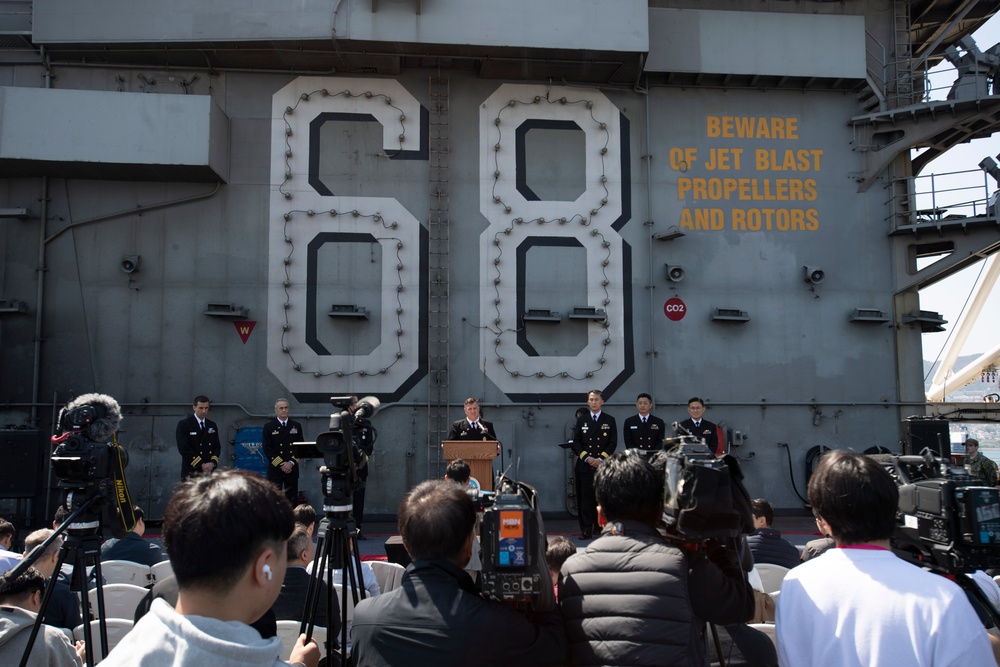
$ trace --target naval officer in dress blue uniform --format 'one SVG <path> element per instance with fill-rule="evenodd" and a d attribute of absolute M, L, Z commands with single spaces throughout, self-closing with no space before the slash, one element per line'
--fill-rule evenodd
<path fill-rule="evenodd" d="M 218 466 L 221 447 L 216 423 L 206 418 L 211 404 L 207 396 L 199 395 L 193 401 L 193 413 L 178 422 L 175 434 L 178 449 L 182 458 L 181 481 L 196 473 L 212 473 Z"/>
<path fill-rule="evenodd" d="M 636 402 L 637 414 L 629 417 L 625 420 L 623 427 L 623 436 L 625 449 L 637 449 L 643 452 L 653 452 L 661 449 L 663 439 L 667 436 L 665 422 L 661 419 L 651 414 L 653 403 L 651 395 L 647 393 L 639 393 Z"/>
<path fill-rule="evenodd" d="M 574 471 L 575 486 L 582 539 L 591 539 L 595 532 L 600 533 L 601 529 L 597 522 L 596 501 L 593 485 L 594 474 L 603 462 L 607 460 L 617 447 L 617 428 L 615 418 L 602 410 L 604 399 L 601 391 L 593 390 L 588 393 L 588 411 L 577 420 L 573 432 L 573 451 L 577 458 Z"/>
<path fill-rule="evenodd" d="M 298 504 L 299 464 L 291 443 L 304 441 L 303 427 L 299 422 L 289 419 L 289 403 L 287 399 L 280 398 L 275 401 L 274 410 L 276 417 L 266 422 L 263 428 L 263 449 L 268 462 L 267 479 L 277 485 L 282 491 L 293 507 Z"/>

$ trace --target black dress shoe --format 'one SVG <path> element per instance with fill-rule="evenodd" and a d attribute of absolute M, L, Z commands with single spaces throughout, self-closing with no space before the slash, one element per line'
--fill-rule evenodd
<path fill-rule="evenodd" d="M 368 538 L 359 530 L 356 535 L 356 539 L 359 540 L 365 540 Z"/>
<path fill-rule="evenodd" d="M 581 539 L 585 540 L 589 540 L 593 538 L 593 533 L 591 529 L 587 529 L 582 531 L 581 535 Z"/>

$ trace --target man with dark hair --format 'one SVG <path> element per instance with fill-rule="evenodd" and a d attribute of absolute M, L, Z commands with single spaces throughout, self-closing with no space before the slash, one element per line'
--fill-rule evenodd
<path fill-rule="evenodd" d="M 133 509 L 135 523 L 132 530 L 120 539 L 113 538 L 104 542 L 101 547 L 101 561 L 120 560 L 129 561 L 151 566 L 166 559 L 161 549 L 158 545 L 143 538 L 145 530 L 144 512 L 137 504 Z"/>
<path fill-rule="evenodd" d="M 746 538 L 752 555 L 754 563 L 768 563 L 790 568 L 794 567 L 800 563 L 800 555 L 798 549 L 789 542 L 781 537 L 780 531 L 772 528 L 774 512 L 772 507 L 766 499 L 758 498 L 751 501 L 751 506 L 755 530 Z"/>
<path fill-rule="evenodd" d="M 287 543 L 287 552 L 288 564 L 281 590 L 272 608 L 277 620 L 291 620 L 302 621 L 310 575 L 306 567 L 314 560 L 315 550 L 311 537 L 303 526 L 297 524 Z M 327 583 L 320 579 L 318 583 L 318 602 L 314 619 L 316 626 L 327 628 L 329 635 L 338 636 L 341 628 L 340 610 L 335 597 L 332 609 L 329 603 Z"/>
<path fill-rule="evenodd" d="M 902 560 L 891 551 L 889 540 L 895 529 L 899 494 L 897 486 L 883 466 L 865 455 L 836 449 L 824 455 L 808 483 L 808 498 L 824 532 L 835 539 L 837 547 L 792 569 L 783 580 L 775 622 L 781 665 L 838 665 L 843 667 L 877 665 L 995 665 L 986 632 L 963 591 L 955 583 Z"/>
<path fill-rule="evenodd" d="M 594 533 L 599 533 L 601 529 L 597 522 L 596 503 L 594 492 L 594 474 L 604 461 L 608 459 L 617 447 L 617 428 L 615 419 L 601 409 L 604 403 L 603 395 L 600 390 L 594 389 L 587 394 L 588 411 L 577 419 L 572 436 L 573 452 L 576 457 L 574 472 L 575 491 L 577 500 L 579 521 L 582 540 L 591 539 Z"/>
<path fill-rule="evenodd" d="M 192 407 L 193 413 L 178 422 L 175 433 L 178 450 L 182 458 L 181 471 L 182 481 L 197 473 L 212 473 L 218 466 L 221 449 L 217 425 L 206 417 L 210 407 L 210 400 L 204 395 L 195 396 Z"/>
<path fill-rule="evenodd" d="M 548 540 L 545 556 L 548 569 L 552 579 L 553 585 L 557 585 L 562 566 L 568 558 L 577 552 L 577 546 L 569 539 L 563 536 L 555 536 Z"/>
<path fill-rule="evenodd" d="M 679 423 L 681 434 L 689 433 L 694 436 L 703 439 L 705 443 L 713 453 L 718 454 L 718 429 L 717 425 L 703 418 L 706 408 L 704 401 L 698 397 L 691 397 L 687 403 L 688 418 Z"/>
<path fill-rule="evenodd" d="M 13 581 L 6 576 L 0 577 L 0 665 L 18 665 L 27 646 L 32 627 L 40 608 L 45 585 L 45 577 L 33 567 L 29 567 Z M 77 667 L 82 665 L 84 649 L 83 642 L 72 645 L 66 634 L 57 628 L 42 624 L 34 642 L 27 663 L 28 667 Z"/>
<path fill-rule="evenodd" d="M 462 667 L 481 663 L 527 665 L 565 665 L 566 640 L 558 612 L 540 612 L 529 618 L 499 602 L 483 599 L 470 578 L 463 570 L 471 555 L 477 506 L 459 485 L 444 480 L 422 482 L 405 496 L 398 509 L 398 525 L 405 546 L 413 560 L 399 587 L 376 598 L 363 600 L 356 607 L 352 631 L 354 664 L 378 667 L 397 665 L 434 665 L 438 667 Z"/>
<path fill-rule="evenodd" d="M 464 486 L 468 484 L 471 474 L 471 466 L 463 459 L 455 459 L 448 464 L 445 473 L 445 478 Z"/>
<path fill-rule="evenodd" d="M 447 439 L 452 440 L 498 440 L 492 423 L 481 419 L 479 401 L 475 398 L 470 397 L 465 400 L 464 405 L 465 417 L 452 423 Z"/>
<path fill-rule="evenodd" d="M 712 540 L 694 548 L 681 548 L 681 539 L 664 539 L 656 528 L 662 518 L 663 473 L 643 457 L 628 451 L 613 455 L 597 471 L 594 482 L 600 518 L 608 520 L 600 537 L 594 543 L 565 562 L 559 587 L 560 606 L 566 620 L 571 665 L 648 665 L 701 666 L 707 664 L 704 632 L 707 621 L 723 625 L 748 622 L 754 611 L 754 596 L 741 568 L 735 545 L 725 546 Z"/>
<path fill-rule="evenodd" d="M 21 560 L 21 554 L 12 549 L 13 541 L 16 531 L 14 526 L 8 521 L 0 518 L 0 574 L 15 566 Z"/>
<path fill-rule="evenodd" d="M 651 395 L 647 393 L 640 393 L 637 397 L 636 402 L 637 414 L 628 417 L 623 424 L 623 436 L 625 449 L 636 449 L 646 452 L 656 451 L 662 449 L 662 441 L 667 435 L 665 423 L 662 419 L 651 414 L 653 403 Z"/>
<path fill-rule="evenodd" d="M 280 665 L 281 642 L 278 638 L 264 639 L 249 625 L 269 610 L 280 592 L 287 564 L 287 541 L 294 528 L 293 510 L 279 490 L 257 474 L 232 469 L 215 475 L 197 475 L 182 483 L 169 502 L 164 515 L 163 538 L 179 589 L 175 609 L 162 599 L 154 600 L 150 610 L 102 663 L 104 667 L 144 665 L 235 667 L 251 666 L 270 667 Z M 301 635 L 289 660 L 316 667 L 320 649 L 312 642 L 306 646 Z"/>
<path fill-rule="evenodd" d="M 33 567 L 47 580 L 55 574 L 57 578 L 50 598 L 45 610 L 43 621 L 46 625 L 72 630 L 82 623 L 82 617 L 79 596 L 69 588 L 69 577 L 61 578 L 55 572 L 62 543 L 61 538 L 51 542 L 45 551 L 35 560 Z M 25 557 L 54 533 L 53 529 L 39 529 L 29 534 L 25 540 Z"/>
<path fill-rule="evenodd" d="M 307 503 L 303 503 L 296 506 L 293 511 L 296 524 L 305 527 L 308 534 L 311 537 L 315 531 L 315 526 L 317 514 L 314 508 Z"/>

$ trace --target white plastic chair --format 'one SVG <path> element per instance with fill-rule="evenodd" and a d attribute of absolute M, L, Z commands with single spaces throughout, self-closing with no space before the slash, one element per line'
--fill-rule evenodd
<path fill-rule="evenodd" d="M 765 592 L 770 593 L 780 590 L 782 580 L 789 571 L 789 568 L 769 563 L 759 563 L 754 566 L 761 578 Z"/>
<path fill-rule="evenodd" d="M 165 560 L 155 564 L 150 568 L 152 580 L 154 584 L 163 580 L 173 575 L 173 571 L 172 566 L 169 560 Z"/>
<path fill-rule="evenodd" d="M 150 566 L 126 560 L 107 560 L 100 563 L 102 575 L 106 584 L 130 584 L 142 587 L 148 586 L 151 582 L 151 570 Z"/>
<path fill-rule="evenodd" d="M 384 561 L 369 561 L 368 563 L 375 574 L 381 593 L 385 593 L 396 588 L 400 585 L 405 568 L 401 564 Z"/>
<path fill-rule="evenodd" d="M 282 643 L 282 650 L 281 659 L 287 662 L 289 660 L 291 653 L 300 634 L 301 622 L 296 620 L 277 620 L 277 635 Z M 313 637 L 320 649 L 320 658 L 326 657 L 326 647 L 327 629 L 322 627 L 314 627 L 312 638 Z"/>
<path fill-rule="evenodd" d="M 105 618 L 126 619 L 130 621 L 134 619 L 136 608 L 149 592 L 146 588 L 129 584 L 124 583 L 120 584 L 107 584 L 103 586 L 103 590 L 105 609 Z M 97 587 L 88 590 L 88 597 L 91 614 L 96 617 L 98 612 L 97 601 Z"/>
<path fill-rule="evenodd" d="M 108 638 L 108 650 L 109 652 L 115 648 L 124 636 L 130 632 L 133 626 L 133 621 L 130 619 L 114 618 L 105 619 Z M 106 656 L 101 656 L 99 622 L 96 620 L 90 622 L 92 638 L 94 645 L 93 649 L 98 662 Z M 72 632 L 73 640 L 84 641 L 84 624 L 79 624 Z"/>

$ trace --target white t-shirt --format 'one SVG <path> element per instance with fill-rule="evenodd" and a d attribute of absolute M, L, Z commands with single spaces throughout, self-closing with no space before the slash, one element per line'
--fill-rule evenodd
<path fill-rule="evenodd" d="M 995 664 L 986 631 L 964 593 L 954 582 L 904 561 L 885 549 L 835 548 L 790 570 L 782 582 L 775 621 L 780 666 L 787 667 L 834 665 L 841 667 L 966 667 Z"/>

